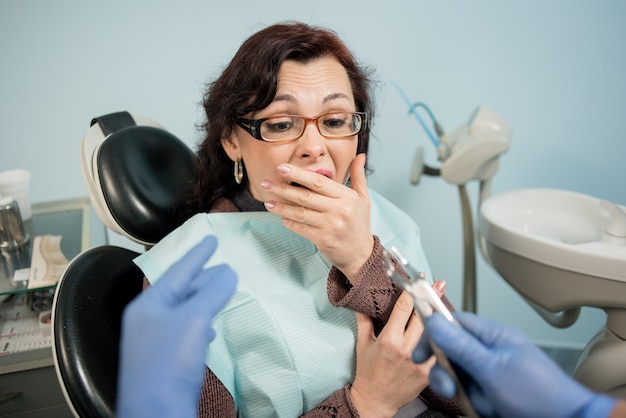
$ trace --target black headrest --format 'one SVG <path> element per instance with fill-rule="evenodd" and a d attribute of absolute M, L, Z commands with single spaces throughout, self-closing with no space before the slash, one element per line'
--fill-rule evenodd
<path fill-rule="evenodd" d="M 123 123 L 100 125 L 100 121 L 110 119 L 94 118 L 94 123 L 83 140 L 83 172 L 94 208 L 106 226 L 136 242 L 146 245 L 153 245 L 178 226 L 185 220 L 174 210 L 192 179 L 194 168 L 194 155 L 189 147 L 173 135 L 150 121 L 144 124 L 129 124 L 126 117 Z"/>
<path fill-rule="evenodd" d="M 193 153 L 184 143 L 168 132 L 158 128 L 145 126 L 134 126 L 114 133 L 101 145 L 96 162 L 101 188 L 112 215 L 126 233 L 143 241 L 157 242 L 168 233 L 181 224 L 183 220 L 174 211 L 173 204 L 179 201 L 193 174 Z"/>

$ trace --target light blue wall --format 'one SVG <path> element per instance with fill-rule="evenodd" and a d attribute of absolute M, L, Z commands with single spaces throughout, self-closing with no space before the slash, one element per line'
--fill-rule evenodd
<path fill-rule="evenodd" d="M 464 121 L 477 104 L 485 104 L 501 113 L 513 126 L 514 138 L 494 180 L 493 193 L 524 187 L 546 186 L 575 190 L 626 205 L 626 141 L 623 134 L 626 111 L 626 2 L 619 0 L 531 0 L 518 2 L 447 0 L 336 1 L 301 2 L 280 0 L 215 2 L 201 1 L 135 1 L 3 0 L 0 4 L 0 170 L 18 167 L 32 170 L 32 199 L 36 202 L 86 195 L 78 159 L 79 143 L 92 117 L 122 109 L 154 118 L 193 147 L 198 136 L 194 126 L 202 119 L 198 106 L 204 84 L 216 75 L 246 37 L 268 24 L 289 18 L 333 27 L 365 63 L 375 67 L 380 83 L 374 145 L 370 161 L 375 170 L 369 184 L 403 208 L 422 225 L 424 242 L 436 276 L 449 281 L 448 297 L 461 307 L 462 235 L 457 189 L 438 178 L 425 178 L 416 188 L 408 183 L 409 168 L 416 146 L 425 146 L 427 162 L 436 165 L 434 150 L 389 81 L 400 83 L 413 100 L 427 102 L 448 132 Z M 478 259 L 479 313 L 521 327 L 538 342 L 581 347 L 603 322 L 604 313 L 588 308 L 575 326 L 561 331 L 546 324 L 493 270 Z"/>

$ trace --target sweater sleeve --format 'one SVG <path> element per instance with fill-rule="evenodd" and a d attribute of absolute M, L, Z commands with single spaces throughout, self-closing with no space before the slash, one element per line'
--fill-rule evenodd
<path fill-rule="evenodd" d="M 327 287 L 328 296 L 332 305 L 336 307 L 343 307 L 366 314 L 384 325 L 387 321 L 402 290 L 399 286 L 392 282 L 387 276 L 385 262 L 383 256 L 383 248 L 378 237 L 374 236 L 374 247 L 372 253 L 359 273 L 358 283 L 352 287 L 343 273 L 333 265 L 329 273 Z M 401 272 L 404 276 L 408 277 L 399 263 L 392 256 L 392 261 L 396 270 Z M 453 312 L 456 310 L 444 294 L 441 301 Z"/>
<path fill-rule="evenodd" d="M 378 237 L 374 235 L 374 247 L 372 253 L 359 273 L 357 285 L 351 286 L 341 271 L 334 266 L 330 269 L 327 287 L 329 300 L 333 306 L 346 308 L 366 314 L 374 320 L 375 329 L 380 330 L 387 321 L 400 294 L 403 290 L 387 277 L 385 263 L 383 257 L 383 247 Z M 403 271 L 401 267 L 393 260 L 398 270 Z"/>
<path fill-rule="evenodd" d="M 205 374 L 205 382 L 202 388 L 199 405 L 198 413 L 198 417 L 203 418 L 236 418 L 236 411 L 233 398 L 225 387 L 213 373 L 207 368 Z M 349 394 L 350 385 L 346 385 L 334 393 L 310 412 L 302 416 L 304 418 L 359 418 L 358 412 L 352 403 Z"/>
<path fill-rule="evenodd" d="M 205 381 L 201 391 L 198 412 L 198 417 L 203 418 L 237 418 L 236 410 L 233 398 L 227 389 L 209 368 L 206 368 L 205 375 Z"/>

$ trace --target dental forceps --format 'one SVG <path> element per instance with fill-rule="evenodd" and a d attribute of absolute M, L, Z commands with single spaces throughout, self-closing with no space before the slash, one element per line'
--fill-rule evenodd
<path fill-rule="evenodd" d="M 426 329 L 426 319 L 431 316 L 434 312 L 439 312 L 449 321 L 461 326 L 454 318 L 441 299 L 435 292 L 427 281 L 423 272 L 417 271 L 399 251 L 396 247 L 392 246 L 390 251 L 408 275 L 408 278 L 399 273 L 392 261 L 389 252 L 383 248 L 383 256 L 386 266 L 387 276 L 412 296 L 414 301 L 414 309 L 420 317 Z M 475 411 L 465 391 L 460 382 L 458 375 L 447 357 L 441 349 L 429 338 L 428 341 L 439 365 L 450 375 L 454 382 L 456 389 L 457 398 L 461 407 L 464 411 L 467 418 L 479 418 L 479 416 Z"/>

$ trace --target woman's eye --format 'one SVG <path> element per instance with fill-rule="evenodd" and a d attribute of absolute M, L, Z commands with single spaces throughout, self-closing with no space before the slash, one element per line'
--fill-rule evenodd
<path fill-rule="evenodd" d="M 264 123 L 266 129 L 267 129 L 274 132 L 282 132 L 287 131 L 293 128 L 294 125 L 292 121 L 288 120 L 274 121 L 269 120 Z"/>
<path fill-rule="evenodd" d="M 339 129 L 345 126 L 346 124 L 346 119 L 344 118 L 338 118 L 334 117 L 332 118 L 328 118 L 323 121 L 324 125 L 325 126 L 330 129 Z"/>

